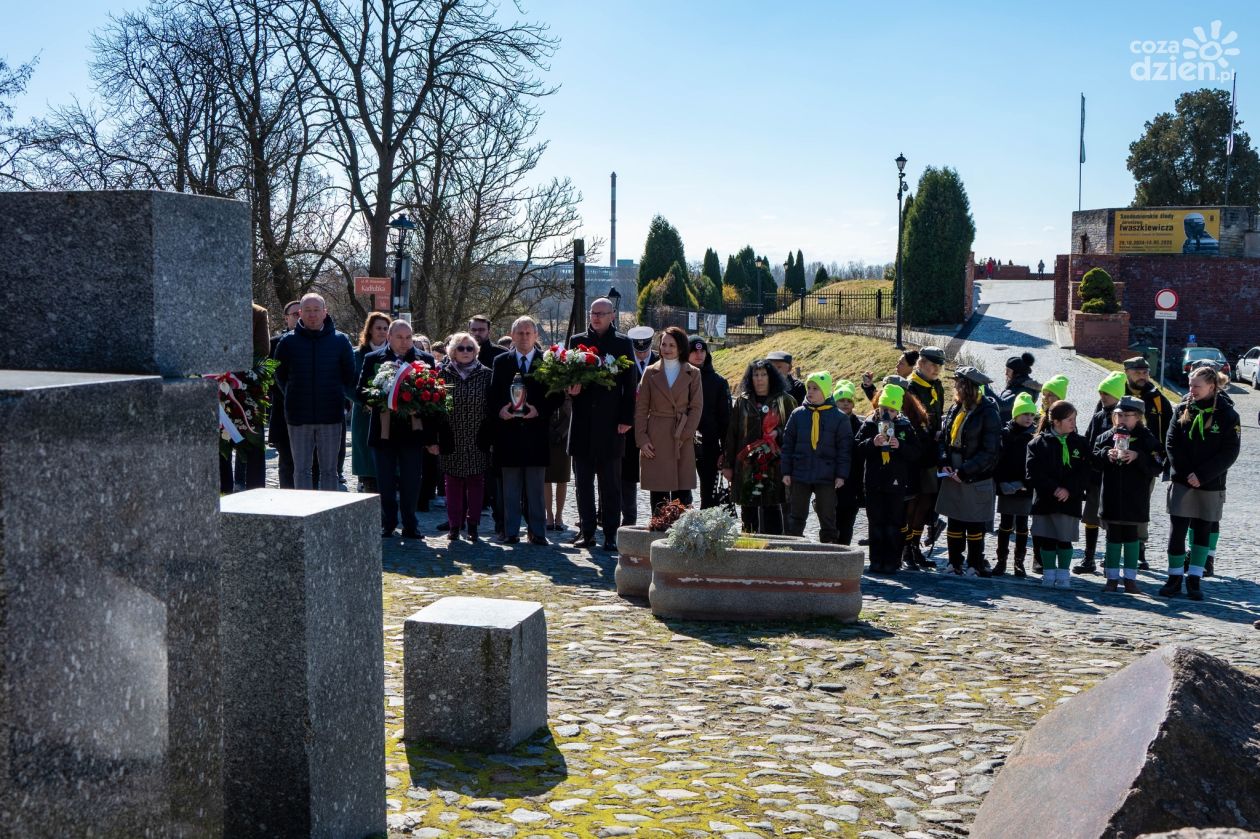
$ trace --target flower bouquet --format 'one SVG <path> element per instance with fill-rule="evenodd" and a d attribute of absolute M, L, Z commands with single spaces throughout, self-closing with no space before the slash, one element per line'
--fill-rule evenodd
<path fill-rule="evenodd" d="M 764 414 L 762 426 L 763 436 L 744 447 L 737 456 L 737 461 L 742 467 L 742 498 L 755 498 L 762 495 L 780 458 L 780 450 L 777 439 L 778 414 L 772 411 Z"/>
<path fill-rule="evenodd" d="M 531 375 L 548 387 L 548 395 L 564 392 L 570 385 L 598 385 L 610 389 L 615 385 L 617 374 L 631 366 L 631 362 L 626 356 L 600 355 L 596 348 L 584 345 L 568 349 L 554 344 L 543 353 L 542 360 Z"/>
<path fill-rule="evenodd" d="M 265 444 L 263 433 L 267 420 L 267 413 L 271 405 L 270 394 L 278 361 L 262 357 L 250 370 L 235 373 L 231 372 L 204 376 L 217 382 L 218 388 L 221 455 L 228 457 L 232 448 L 248 446 L 261 451 Z"/>
<path fill-rule="evenodd" d="M 367 390 L 367 405 L 381 412 L 381 438 L 388 439 L 391 416 L 409 420 L 413 429 L 418 430 L 422 427 L 422 417 L 448 414 L 452 400 L 444 382 L 435 370 L 422 362 L 388 361 L 382 363 Z"/>

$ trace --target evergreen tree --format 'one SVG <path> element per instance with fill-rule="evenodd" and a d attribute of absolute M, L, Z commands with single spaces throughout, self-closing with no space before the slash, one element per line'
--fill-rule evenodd
<path fill-rule="evenodd" d="M 682 240 L 677 230 L 662 216 L 658 214 L 652 219 L 638 271 L 638 285 L 641 290 L 649 282 L 664 276 L 675 263 L 685 266 L 686 262 Z"/>
<path fill-rule="evenodd" d="M 710 278 L 720 292 L 723 282 L 723 275 L 717 253 L 712 248 L 708 248 L 705 253 L 701 271 L 701 274 Z"/>
<path fill-rule="evenodd" d="M 689 286 L 687 272 L 681 263 L 675 263 L 668 271 L 661 283 L 661 301 L 664 305 L 692 309 L 699 309 L 699 304 L 695 294 Z"/>
<path fill-rule="evenodd" d="M 722 312 L 722 292 L 710 277 L 702 275 L 695 283 L 695 290 L 700 309 L 709 312 Z"/>
<path fill-rule="evenodd" d="M 909 323 L 917 325 L 961 322 L 963 316 L 965 266 L 976 232 L 966 191 L 955 169 L 928 167 L 919 181 L 916 198 L 906 220 L 902 254 L 905 289 L 905 317 Z"/>
<path fill-rule="evenodd" d="M 825 267 L 820 265 L 814 277 L 814 288 L 819 288 L 831 281 L 829 277 Z"/>
<path fill-rule="evenodd" d="M 802 252 L 798 249 L 794 257 L 790 252 L 785 268 L 784 283 L 785 289 L 794 294 L 803 294 L 806 290 L 805 266 Z"/>
<path fill-rule="evenodd" d="M 799 248 L 796 253 L 796 289 L 798 293 L 804 293 L 806 290 L 806 268 L 802 252 Z"/>
<path fill-rule="evenodd" d="M 794 256 L 790 251 L 788 257 L 784 265 L 784 284 L 787 289 L 793 289 L 795 281 L 795 276 L 796 268 Z"/>
<path fill-rule="evenodd" d="M 729 256 L 722 286 L 724 290 L 728 287 L 736 289 L 742 299 L 748 299 L 750 286 L 748 275 L 744 272 L 742 263 L 733 255 Z"/>

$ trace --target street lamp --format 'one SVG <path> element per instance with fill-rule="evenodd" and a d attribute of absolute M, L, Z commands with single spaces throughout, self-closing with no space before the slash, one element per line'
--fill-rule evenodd
<path fill-rule="evenodd" d="M 902 153 L 895 160 L 898 171 L 898 178 L 899 184 L 897 193 L 898 209 L 898 237 L 896 255 L 895 297 L 896 313 L 896 348 L 904 351 L 903 335 L 904 281 L 902 273 L 902 250 L 903 228 L 902 197 L 910 189 L 905 182 L 904 170 L 907 160 Z"/>
<path fill-rule="evenodd" d="M 409 309 L 410 275 L 410 259 L 405 250 L 407 233 L 416 229 L 416 225 L 405 213 L 401 213 L 387 225 L 396 232 L 396 252 L 391 297 L 391 317 L 398 318 L 400 310 Z"/>
<path fill-rule="evenodd" d="M 759 327 L 764 324 L 764 300 L 761 280 L 762 270 L 764 266 L 764 262 L 760 257 L 754 260 L 756 287 L 756 298 L 758 307 L 757 318 L 757 322 Z"/>

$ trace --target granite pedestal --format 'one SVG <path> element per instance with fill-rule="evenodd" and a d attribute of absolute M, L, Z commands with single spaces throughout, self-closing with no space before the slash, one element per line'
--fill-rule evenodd
<path fill-rule="evenodd" d="M 222 645 L 224 668 L 225 824 L 227 835 L 238 837 L 330 837 L 353 839 L 385 832 L 384 663 L 379 499 L 377 495 L 261 489 L 223 496 Z"/>
<path fill-rule="evenodd" d="M 547 724 L 547 660 L 545 615 L 540 603 L 484 598 L 446 597 L 410 616 L 404 624 L 404 739 L 433 741 L 458 748 L 492 751 L 507 751 Z"/>
<path fill-rule="evenodd" d="M 0 370 L 0 835 L 19 837 L 112 836 L 143 837 L 211 837 L 221 835 L 221 739 L 218 614 L 217 441 L 213 385 L 201 380 L 164 381 L 158 377 Z"/>
<path fill-rule="evenodd" d="M 114 191 L 110 192 L 0 192 L 0 332 L 0 368 L 91 371 L 121 373 L 156 373 L 168 377 L 246 369 L 251 361 L 250 305 L 252 252 L 249 208 L 244 202 L 159 191 Z M 213 324 L 206 323 L 206 312 L 213 313 Z"/>

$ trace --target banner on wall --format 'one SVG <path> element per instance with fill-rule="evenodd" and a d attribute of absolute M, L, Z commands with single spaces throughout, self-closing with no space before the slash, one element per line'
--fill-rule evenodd
<path fill-rule="evenodd" d="M 1136 210 L 1116 210 L 1115 215 L 1114 242 L 1113 252 L 1117 254 L 1166 254 L 1177 253 L 1207 256 L 1215 256 L 1220 254 L 1220 207 L 1187 209 L 1163 208 Z"/>

